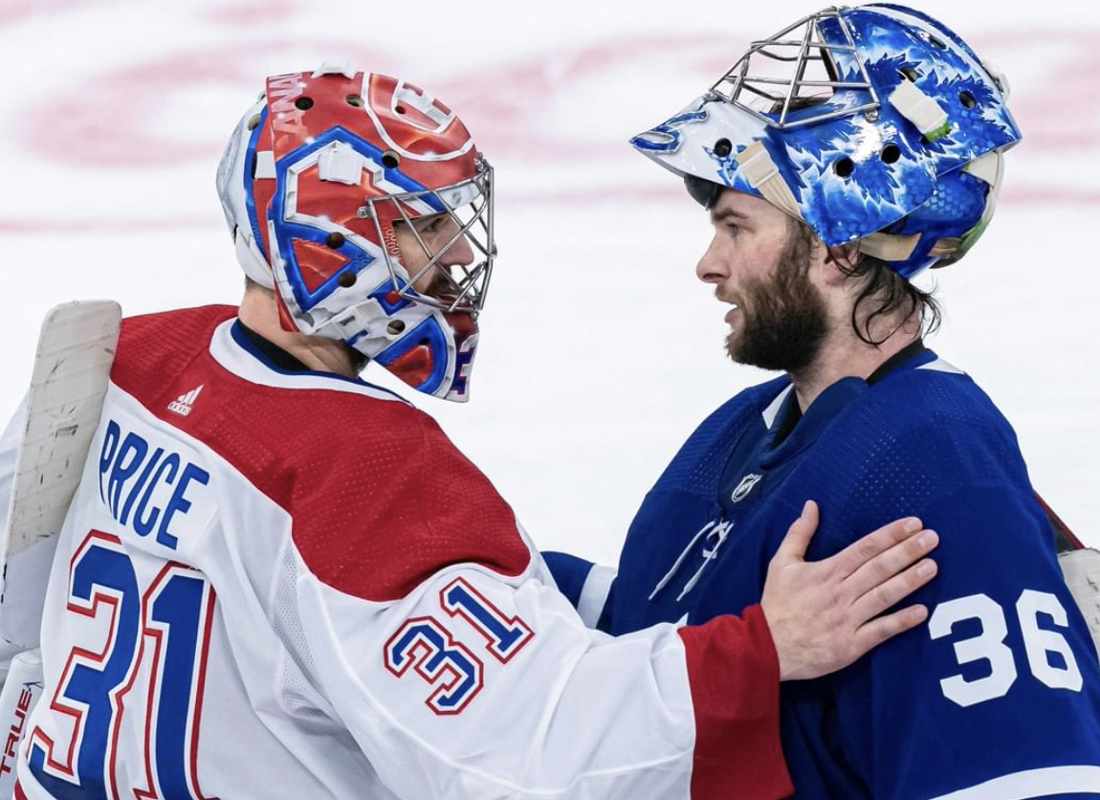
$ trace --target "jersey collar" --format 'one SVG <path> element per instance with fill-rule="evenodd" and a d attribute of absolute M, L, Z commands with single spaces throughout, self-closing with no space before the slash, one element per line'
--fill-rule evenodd
<path fill-rule="evenodd" d="M 410 405 L 405 399 L 387 389 L 370 384 L 362 380 L 319 371 L 288 369 L 272 360 L 262 347 L 257 346 L 245 332 L 238 319 L 229 319 L 219 325 L 215 330 L 210 343 L 210 355 L 226 370 L 242 379 L 255 384 L 277 388 L 297 390 L 326 390 L 358 394 L 380 400 L 401 402 Z"/>
<path fill-rule="evenodd" d="M 937 360 L 935 353 L 927 348 L 921 339 L 917 339 L 885 361 L 866 380 L 856 377 L 844 377 L 827 387 L 813 402 L 805 412 L 801 411 L 793 385 L 784 390 L 764 412 L 764 420 L 768 430 L 765 439 L 761 462 L 762 467 L 769 469 L 787 460 L 813 443 L 835 417 L 856 398 L 892 373 L 906 369 L 917 368 Z"/>

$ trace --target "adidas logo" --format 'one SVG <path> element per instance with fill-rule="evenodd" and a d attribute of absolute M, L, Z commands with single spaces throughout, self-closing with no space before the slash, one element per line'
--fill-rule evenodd
<path fill-rule="evenodd" d="M 194 403 L 205 386 L 201 385 L 186 394 L 180 396 L 179 398 L 168 405 L 168 410 L 183 416 L 190 415 Z"/>

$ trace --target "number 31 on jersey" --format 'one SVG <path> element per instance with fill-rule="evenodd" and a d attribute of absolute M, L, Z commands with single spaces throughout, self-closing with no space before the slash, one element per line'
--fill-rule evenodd
<path fill-rule="evenodd" d="M 38 726 L 31 734 L 29 766 L 36 779 L 53 797 L 62 800 L 102 800 L 121 796 L 113 768 L 122 727 L 143 732 L 136 739 L 145 741 L 146 787 L 128 787 L 135 795 L 168 800 L 204 800 L 195 774 L 206 657 L 215 599 L 213 590 L 202 574 L 181 564 L 167 564 L 147 586 L 141 586 L 134 566 L 117 536 L 92 530 L 78 549 L 71 562 L 68 610 L 88 641 L 98 638 L 91 649 L 73 648 L 49 707 L 54 720 L 71 719 L 67 741 L 55 741 Z M 146 675 L 147 697 L 130 697 L 140 671 Z"/>
<path fill-rule="evenodd" d="M 506 616 L 470 583 L 461 577 L 450 582 L 439 594 L 439 606 L 451 620 L 429 616 L 420 616 L 408 619 L 386 644 L 383 655 L 386 668 L 399 679 L 411 674 L 417 675 L 434 689 L 424 703 L 439 716 L 460 714 L 484 686 L 484 665 L 481 659 L 452 633 L 455 619 L 464 619 L 485 642 L 484 650 L 502 664 L 507 664 L 535 635 L 522 618 Z"/>

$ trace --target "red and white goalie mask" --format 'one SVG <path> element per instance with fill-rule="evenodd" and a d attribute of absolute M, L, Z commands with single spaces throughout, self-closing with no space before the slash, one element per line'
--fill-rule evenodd
<path fill-rule="evenodd" d="M 476 319 L 483 305 L 494 259 L 492 169 L 477 150 L 466 127 L 449 108 L 418 87 L 398 79 L 326 64 L 315 72 L 271 76 L 260 100 L 246 112 L 229 142 L 218 171 L 218 189 L 240 262 L 249 278 L 275 292 L 284 329 L 338 340 L 382 365 L 420 392 L 464 402 L 478 338 Z"/>

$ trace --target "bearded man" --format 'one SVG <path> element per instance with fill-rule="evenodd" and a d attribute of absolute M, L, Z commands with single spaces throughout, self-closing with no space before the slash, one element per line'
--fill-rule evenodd
<path fill-rule="evenodd" d="M 1066 588 L 1056 560 L 1054 535 L 1032 487 L 1012 428 L 972 379 L 925 347 L 921 336 L 939 321 L 935 300 L 910 282 L 924 268 L 957 262 L 984 231 L 992 215 L 1004 154 L 1021 136 L 1006 106 L 1007 82 L 952 31 L 922 13 L 895 5 L 820 11 L 753 47 L 725 76 L 688 108 L 633 140 L 634 147 L 679 176 L 709 213 L 715 232 L 696 274 L 727 305 L 727 350 L 734 361 L 786 373 L 729 400 L 692 434 L 647 496 L 629 531 L 617 573 L 562 555 L 549 556 L 557 579 L 590 623 L 618 635 L 666 620 L 697 624 L 758 601 L 780 526 L 810 495 L 821 501 L 822 519 L 810 555 L 822 557 L 849 544 L 851 531 L 869 530 L 893 517 L 915 514 L 940 533 L 940 579 L 916 595 L 931 609 L 928 627 L 908 632 L 834 675 L 782 688 L 782 743 L 798 798 L 989 800 L 1100 795 L 1100 669 L 1086 623 Z M 786 80 L 760 75 L 760 62 L 790 66 Z"/>

